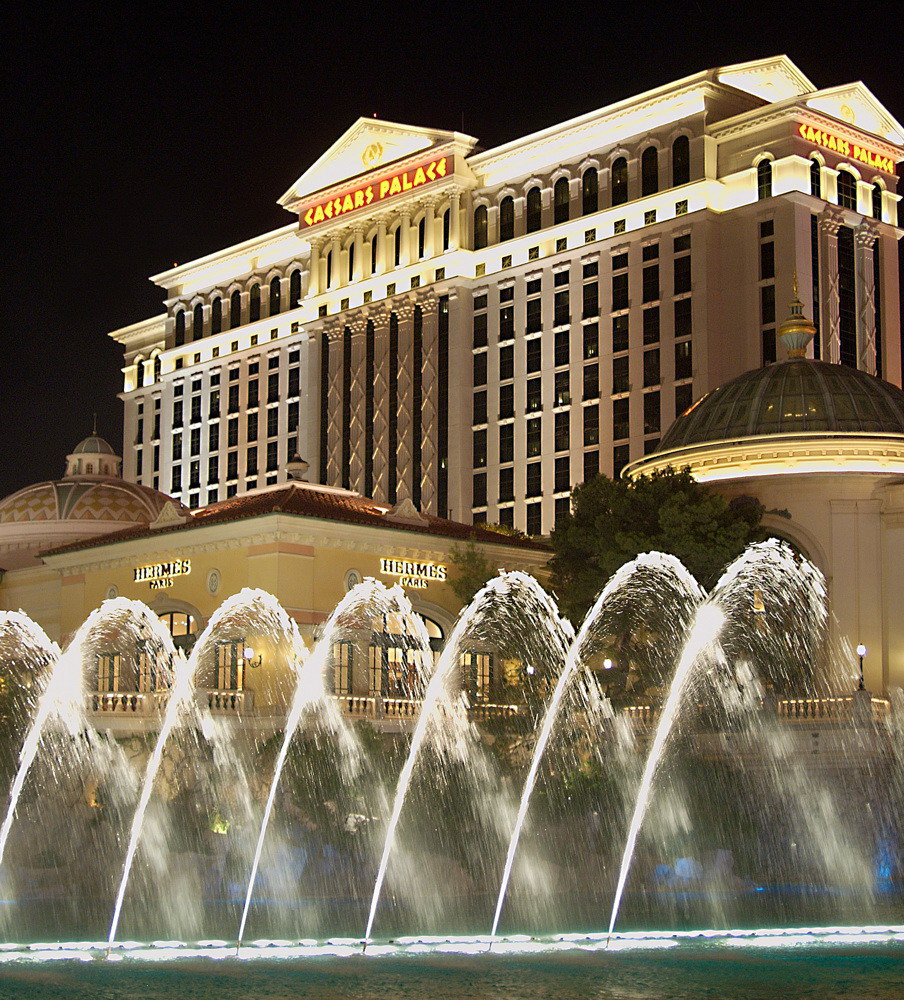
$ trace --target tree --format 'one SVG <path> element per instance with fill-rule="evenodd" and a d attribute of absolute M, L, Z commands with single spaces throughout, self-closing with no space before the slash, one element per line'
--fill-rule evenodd
<path fill-rule="evenodd" d="M 449 559 L 454 571 L 448 581 L 452 589 L 463 605 L 468 605 L 477 592 L 494 576 L 494 568 L 470 540 L 464 547 L 453 546 Z"/>
<path fill-rule="evenodd" d="M 688 468 L 678 471 L 668 469 L 630 480 L 598 476 L 577 487 L 572 494 L 571 512 L 557 523 L 551 538 L 555 554 L 552 563 L 554 587 L 563 608 L 575 622 L 580 621 L 609 577 L 626 562 L 647 551 L 660 551 L 677 556 L 706 589 L 715 583 L 722 569 L 751 543 L 767 536 L 759 526 L 765 509 L 757 499 L 745 496 L 729 501 L 693 479 Z"/>

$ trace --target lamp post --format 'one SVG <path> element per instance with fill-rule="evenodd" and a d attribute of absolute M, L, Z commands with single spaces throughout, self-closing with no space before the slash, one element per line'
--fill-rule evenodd
<path fill-rule="evenodd" d="M 866 646 L 862 643 L 857 646 L 856 650 L 859 660 L 859 679 L 858 690 L 862 691 L 865 690 L 863 664 L 863 660 L 868 651 Z"/>

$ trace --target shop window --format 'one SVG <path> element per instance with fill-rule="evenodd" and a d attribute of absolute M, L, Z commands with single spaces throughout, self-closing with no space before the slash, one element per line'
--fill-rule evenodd
<path fill-rule="evenodd" d="M 352 642 L 342 641 L 333 644 L 332 650 L 333 664 L 333 694 L 339 696 L 346 696 L 352 693 L 352 676 L 354 648 Z"/>
<path fill-rule="evenodd" d="M 243 639 L 217 643 L 216 647 L 217 685 L 217 690 L 241 691 L 244 687 L 244 672 L 245 666 L 244 651 L 246 647 Z"/>
<path fill-rule="evenodd" d="M 106 653 L 97 655 L 97 691 L 103 693 L 119 692 L 121 675 L 121 655 L 117 653 Z"/>

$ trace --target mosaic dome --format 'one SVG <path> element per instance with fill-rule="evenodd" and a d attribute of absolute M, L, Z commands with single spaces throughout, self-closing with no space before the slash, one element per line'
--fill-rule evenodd
<path fill-rule="evenodd" d="M 676 419 L 661 441 L 657 453 L 695 444 L 766 435 L 781 435 L 799 433 L 886 433 L 904 435 L 904 393 L 895 386 L 867 373 L 845 366 L 807 359 L 792 359 L 745 373 L 707 394 Z"/>
<path fill-rule="evenodd" d="M 24 488 L 0 501 L 0 523 L 78 521 L 113 522 L 117 524 L 148 523 L 156 518 L 169 497 L 148 487 L 116 479 L 68 477 L 62 480 L 39 483 Z M 105 530 L 114 530 L 113 525 Z"/>

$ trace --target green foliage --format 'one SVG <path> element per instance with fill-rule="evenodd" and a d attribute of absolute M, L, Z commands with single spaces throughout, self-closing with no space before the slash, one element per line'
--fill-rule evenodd
<path fill-rule="evenodd" d="M 463 605 L 469 604 L 473 597 L 488 581 L 495 574 L 495 569 L 471 541 L 463 547 L 454 546 L 451 551 L 449 560 L 453 569 L 448 581 L 452 589 Z"/>
<path fill-rule="evenodd" d="M 554 586 L 564 609 L 575 622 L 582 618 L 609 577 L 626 562 L 647 551 L 660 551 L 677 556 L 705 588 L 713 585 L 722 569 L 751 543 L 765 536 L 759 526 L 766 509 L 753 497 L 740 497 L 730 502 L 693 479 L 688 468 L 678 471 L 669 469 L 632 480 L 595 477 L 573 490 L 571 512 L 558 522 L 551 538 L 555 554 L 552 563 Z"/>

